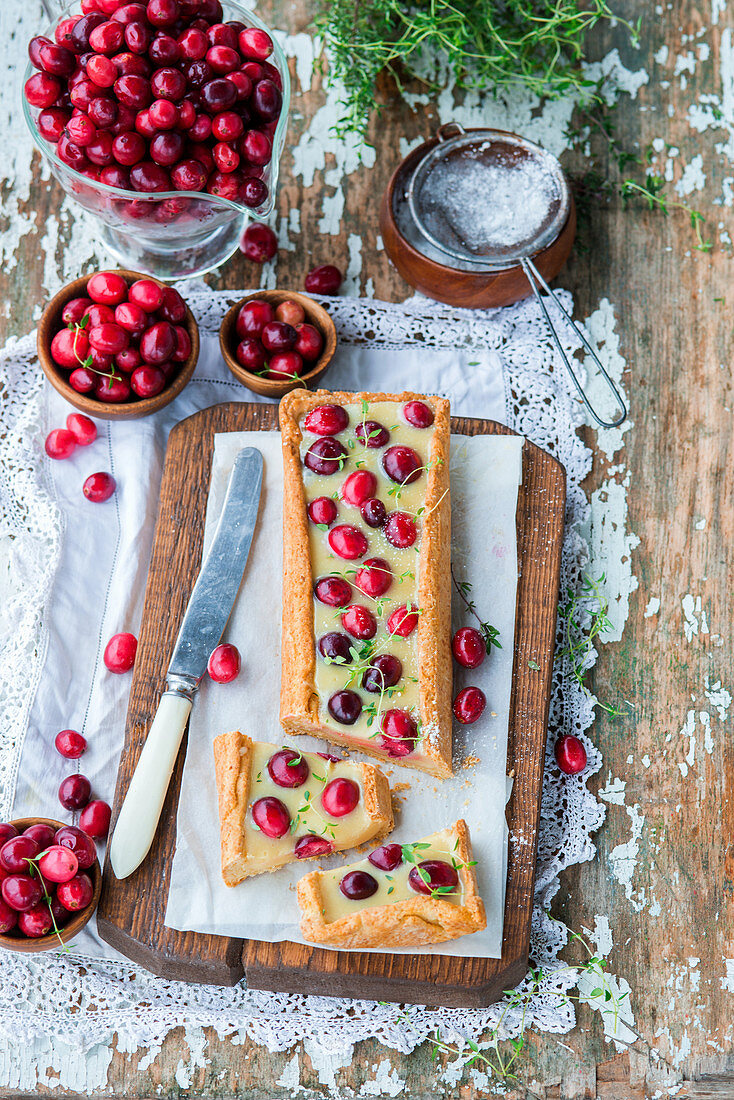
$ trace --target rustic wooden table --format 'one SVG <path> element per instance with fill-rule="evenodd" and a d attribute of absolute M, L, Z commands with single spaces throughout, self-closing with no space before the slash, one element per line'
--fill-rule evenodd
<path fill-rule="evenodd" d="M 594 860 L 565 875 L 554 909 L 574 930 L 591 929 L 617 978 L 628 980 L 639 1042 L 619 1053 L 605 1041 L 598 1016 L 583 1008 L 570 1036 L 534 1035 L 520 1061 L 516 1097 L 611 1098 L 732 1096 L 734 1090 L 732 1046 L 734 831 L 729 708 L 732 667 L 734 496 L 731 492 L 733 331 L 729 314 L 730 209 L 734 192 L 734 14 L 723 0 L 640 5 L 628 0 L 615 7 L 642 20 L 642 46 L 634 51 L 622 29 L 605 29 L 594 37 L 593 56 L 604 58 L 616 47 L 624 63 L 620 81 L 637 95 L 622 95 L 614 116 L 619 142 L 637 153 L 652 143 L 659 167 L 667 166 L 667 194 L 704 211 L 713 251 L 698 252 L 686 212 L 624 211 L 618 198 L 595 198 L 585 212 L 577 253 L 559 281 L 575 294 L 577 316 L 588 317 L 607 298 L 617 325 L 606 333 L 606 351 L 627 361 L 623 382 L 633 406 L 629 431 L 603 436 L 591 478 L 593 570 L 607 572 L 615 619 L 624 636 L 602 647 L 593 682 L 601 699 L 630 701 L 630 716 L 612 721 L 601 713 L 592 735 L 605 756 L 598 784 L 609 811 Z M 405 1057 L 372 1042 L 359 1044 L 350 1063 L 318 1059 L 306 1048 L 274 1056 L 242 1035 L 234 1042 L 195 1030 L 170 1034 L 160 1050 L 129 1054 L 107 1047 L 81 1059 L 44 1060 L 31 1049 L 4 1052 L 9 1095 L 87 1093 L 141 1097 L 189 1089 L 209 1098 L 236 1092 L 253 1100 L 334 1095 L 423 1097 L 491 1095 L 495 1090 L 481 1074 L 453 1075 L 444 1058 L 432 1061 L 428 1045 Z M 354 151 L 336 150 L 328 132 L 336 114 L 317 77 L 310 78 L 309 10 L 303 1 L 270 0 L 257 6 L 265 20 L 288 31 L 297 90 L 279 200 L 281 247 L 277 268 L 262 272 L 266 284 L 298 288 L 309 265 L 332 260 L 348 270 L 347 291 L 400 301 L 411 292 L 390 266 L 377 236 L 378 201 L 405 142 L 429 133 L 440 117 L 431 102 L 388 108 L 373 133 L 377 149 L 360 164 Z M 46 174 L 18 129 L 19 143 L 8 148 L 1 279 L 3 338 L 29 330 L 29 318 L 61 283 L 98 263 L 94 245 L 74 223 L 74 209 Z M 39 0 L 8 0 L 0 12 L 9 65 L 16 63 L 30 34 L 43 23 Z M 214 287 L 256 286 L 261 273 L 238 258 L 208 280 Z M 17 126 L 17 85 L 5 80 L 0 94 L 8 126 Z M 507 119 L 489 97 L 473 119 Z M 577 152 L 563 158 L 570 171 L 581 172 L 587 161 Z M 606 167 L 605 139 L 597 133 L 590 147 Z M 632 72 L 650 75 L 637 90 Z"/>

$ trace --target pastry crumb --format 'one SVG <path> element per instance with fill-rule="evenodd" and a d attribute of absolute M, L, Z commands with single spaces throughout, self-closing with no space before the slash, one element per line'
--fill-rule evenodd
<path fill-rule="evenodd" d="M 394 785 L 392 789 L 394 793 L 410 790 L 411 788 L 411 784 L 407 782 L 403 782 Z"/>
<path fill-rule="evenodd" d="M 474 767 L 480 763 L 480 759 L 475 755 L 468 755 L 464 760 L 461 766 L 465 769 L 470 767 Z"/>

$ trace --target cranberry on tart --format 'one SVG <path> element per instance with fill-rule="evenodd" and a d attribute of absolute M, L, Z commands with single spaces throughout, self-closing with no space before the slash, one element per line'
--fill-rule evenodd
<path fill-rule="evenodd" d="M 294 390 L 280 402 L 280 415 L 284 460 L 284 558 L 281 722 L 288 735 L 309 734 L 441 777 L 451 776 L 451 741 L 449 403 L 443 398 L 413 394 L 353 393 Z"/>
<path fill-rule="evenodd" d="M 386 843 L 359 862 L 336 870 L 311 872 L 298 883 L 297 895 L 301 913 L 301 933 L 307 941 L 345 949 L 387 948 L 408 948 L 443 942 L 486 928 L 484 904 L 478 894 L 469 834 L 465 822 L 460 819 L 452 826 L 412 844 Z"/>
<path fill-rule="evenodd" d="M 236 730 L 214 738 L 214 755 L 220 819 L 222 877 L 226 885 L 235 886 L 245 878 L 273 870 L 295 860 L 322 856 L 385 836 L 394 827 L 389 782 L 377 766 L 338 760 L 334 757 L 256 741 Z"/>

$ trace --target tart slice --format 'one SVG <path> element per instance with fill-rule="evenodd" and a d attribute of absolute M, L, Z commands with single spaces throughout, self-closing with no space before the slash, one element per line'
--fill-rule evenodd
<path fill-rule="evenodd" d="M 294 860 L 318 857 L 388 835 L 394 825 L 389 783 L 377 766 L 338 760 L 334 757 L 254 741 L 237 730 L 218 736 L 214 742 L 215 773 L 218 791 L 221 843 L 222 876 L 226 885 L 235 886 L 245 878 L 274 870 Z"/>
<path fill-rule="evenodd" d="M 486 927 L 484 904 L 478 894 L 469 836 L 465 822 L 460 819 L 454 825 L 410 845 L 385 844 L 360 862 L 336 870 L 311 872 L 298 883 L 297 895 L 302 914 L 301 933 L 307 941 L 345 949 L 386 948 L 407 948 L 439 943 L 478 931 Z"/>
<path fill-rule="evenodd" d="M 310 392 L 299 389 L 286 395 L 279 406 L 284 462 L 284 553 L 281 722 L 288 735 L 309 734 L 441 777 L 452 775 L 451 754 L 449 403 L 444 398 L 412 394 Z"/>

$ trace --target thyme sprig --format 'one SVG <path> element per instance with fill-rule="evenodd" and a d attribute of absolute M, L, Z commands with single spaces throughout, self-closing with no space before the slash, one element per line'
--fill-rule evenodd
<path fill-rule="evenodd" d="M 28 857 L 24 857 L 28 865 L 28 872 L 31 877 L 37 876 L 40 882 L 43 891 L 42 900 L 46 902 L 49 912 L 51 918 L 53 931 L 59 941 L 61 951 L 67 954 L 71 953 L 68 945 L 64 942 L 52 908 L 52 899 L 38 862 L 38 858 Z"/>
<path fill-rule="evenodd" d="M 559 620 L 563 624 L 564 644 L 557 651 L 556 660 L 568 660 L 570 673 L 588 696 L 592 694 L 586 683 L 586 675 L 592 663 L 595 641 L 614 629 L 609 614 L 609 602 L 601 590 L 606 578 L 603 572 L 597 580 L 586 574 L 582 575 L 580 588 L 578 593 L 569 586 L 566 590 L 565 598 L 559 606 Z M 613 719 L 628 713 L 632 704 L 628 703 L 624 706 L 607 704 L 597 698 L 597 704 Z"/>
<path fill-rule="evenodd" d="M 90 353 L 82 360 L 77 348 L 77 343 L 79 336 L 89 324 L 90 318 L 88 312 L 77 322 L 70 321 L 66 327 L 74 332 L 73 344 L 72 346 L 74 355 L 80 366 L 92 372 L 108 379 L 108 387 L 111 388 L 113 381 L 120 379 L 120 375 L 116 375 L 112 365 L 108 371 L 101 370 L 93 366 L 94 359 Z"/>
<path fill-rule="evenodd" d="M 490 654 L 492 647 L 503 648 L 499 638 L 500 633 L 499 629 L 482 620 L 477 611 L 475 601 L 469 600 L 468 596 L 472 589 L 471 583 L 465 581 L 461 582 L 457 580 L 452 563 L 451 574 L 453 583 L 459 595 L 467 608 L 479 623 L 480 632 L 484 641 L 487 654 Z"/>

